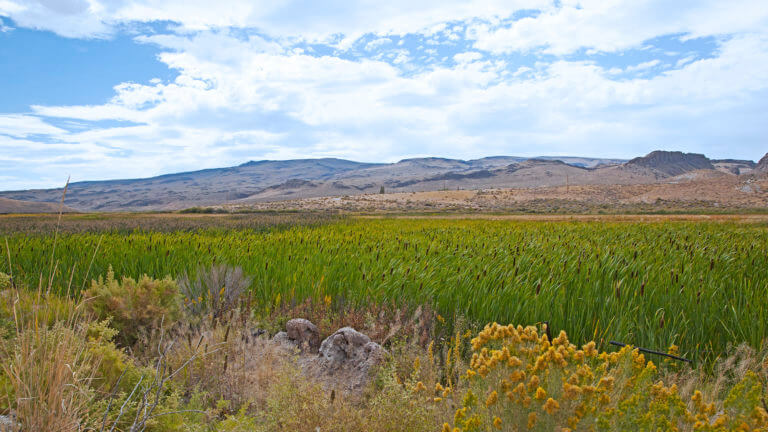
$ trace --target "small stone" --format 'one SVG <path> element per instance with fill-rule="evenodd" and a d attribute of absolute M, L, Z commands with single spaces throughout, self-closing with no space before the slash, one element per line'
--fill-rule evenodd
<path fill-rule="evenodd" d="M 16 432 L 20 430 L 20 426 L 15 420 L 13 415 L 10 416 L 0 415 L 0 432 Z"/>

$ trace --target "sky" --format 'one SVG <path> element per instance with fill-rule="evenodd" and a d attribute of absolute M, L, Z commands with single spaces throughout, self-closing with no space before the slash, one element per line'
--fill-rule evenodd
<path fill-rule="evenodd" d="M 467 159 L 496 155 L 566 155 L 630 158 L 658 149 L 703 153 L 712 158 L 760 159 L 768 150 L 768 0 L 390 0 L 385 2 L 370 0 L 0 0 L 0 190 L 60 187 L 70 175 L 73 181 L 145 177 L 175 172 L 236 165 L 252 160 L 334 157 L 370 162 L 391 162 L 410 157 L 435 156 Z"/>

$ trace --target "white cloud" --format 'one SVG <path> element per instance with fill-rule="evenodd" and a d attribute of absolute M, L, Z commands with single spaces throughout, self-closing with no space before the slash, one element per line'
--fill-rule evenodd
<path fill-rule="evenodd" d="M 32 114 L 0 114 L 0 169 L 5 173 L 24 170 L 44 180 L 71 172 L 76 180 L 147 176 L 170 172 L 237 164 L 249 159 L 334 156 L 369 161 L 389 161 L 411 156 L 481 157 L 491 154 L 539 155 L 560 153 L 628 157 L 666 146 L 681 150 L 700 151 L 706 145 L 712 156 L 757 157 L 764 152 L 768 58 L 765 3 L 735 0 L 738 12 L 717 2 L 660 3 L 648 0 L 562 1 L 562 8 L 545 1 L 405 2 L 398 0 L 375 8 L 367 1 L 334 5 L 284 0 L 261 4 L 247 0 L 227 2 L 227 8 L 205 1 L 63 0 L 59 2 L 0 0 L 0 14 L 10 15 L 19 26 L 46 28 L 68 36 L 91 37 L 108 35 L 118 23 L 172 18 L 183 26 L 176 32 L 136 36 L 137 42 L 160 47 L 158 59 L 179 74 L 174 80 L 116 84 L 111 100 L 92 105 L 32 106 Z M 578 51 L 609 52 L 640 46 L 650 38 L 678 32 L 718 36 L 718 50 L 703 60 L 692 53 L 667 70 L 674 59 L 648 49 L 643 54 L 665 56 L 614 70 L 589 60 L 551 60 L 542 53 L 561 55 Z M 340 51 L 352 47 L 362 34 L 392 35 L 421 31 L 429 48 L 411 50 L 386 38 L 373 39 L 365 48 L 376 51 L 377 58 L 354 59 L 339 54 L 313 55 L 313 48 L 299 49 L 292 43 L 298 40 L 324 40 Z M 73 122 L 125 121 L 119 126 L 55 127 L 47 119 Z M 542 8 L 542 14 L 510 23 L 505 20 L 516 8 Z M 471 40 L 449 52 L 441 40 L 462 37 L 465 27 Z M 413 67 L 421 52 L 444 59 L 436 65 Z M 515 57 L 496 54 L 532 51 L 536 62 L 521 63 Z M 229 26 L 257 27 L 262 36 Z M 617 81 L 623 72 L 642 73 Z"/>
<path fill-rule="evenodd" d="M 688 38 L 704 36 L 751 32 L 765 33 L 768 28 L 768 2 L 745 0 L 735 0 L 728 2 L 709 0 L 693 2 L 671 2 L 660 0 L 570 0 L 561 2 L 563 7 L 545 8 L 540 15 L 521 19 L 510 24 L 498 27 L 484 23 L 474 24 L 467 33 L 476 41 L 476 48 L 496 53 L 525 52 L 541 48 L 547 53 L 559 55 L 567 54 L 585 48 L 595 52 L 612 52 L 639 46 L 646 40 L 663 35 L 686 33 Z"/>
<path fill-rule="evenodd" d="M 0 114 L 0 134 L 23 138 L 32 135 L 42 135 L 57 134 L 65 131 L 49 124 L 42 119 L 36 116 L 21 114 Z"/>
<path fill-rule="evenodd" d="M 320 2 L 309 0 L 228 0 L 225 4 L 203 0 L 72 0 L 2 0 L 0 4 L 0 15 L 9 16 L 21 26 L 50 30 L 67 37 L 97 37 L 107 35 L 117 24 L 130 22 L 177 21 L 187 30 L 201 30 L 222 27 L 250 27 L 257 28 L 275 37 L 297 37 L 315 41 L 322 40 L 326 41 L 339 34 L 355 38 L 365 33 L 386 34 L 400 34 L 421 32 L 450 21 L 461 21 L 472 18 L 490 19 L 507 16 L 515 10 L 546 7 L 550 0 L 429 0 L 417 1 L 395 0 L 387 2 L 364 0 L 349 2 Z"/>
<path fill-rule="evenodd" d="M 624 72 L 631 73 L 635 73 L 645 71 L 649 69 L 653 68 L 661 64 L 661 60 L 656 59 L 644 62 L 635 65 L 629 66 L 624 69 Z"/>
<path fill-rule="evenodd" d="M 469 63 L 482 58 L 484 56 L 478 52 L 464 52 L 454 55 L 454 61 L 458 63 Z"/>
<path fill-rule="evenodd" d="M 365 49 L 367 51 L 372 51 L 377 49 L 385 45 L 391 44 L 392 40 L 388 38 L 378 38 L 371 41 L 366 44 Z"/>
<path fill-rule="evenodd" d="M 68 154 L 78 156 L 83 162 L 67 165 L 85 178 L 101 178 L 108 173 L 92 168 L 97 162 L 120 168 L 110 169 L 107 176 L 138 176 L 205 167 L 231 165 L 251 158 L 333 156 L 373 161 L 392 160 L 418 153 L 471 158 L 491 154 L 538 154 L 543 144 L 549 151 L 616 156 L 642 154 L 674 139 L 678 149 L 697 150 L 703 136 L 721 137 L 729 127 L 728 122 L 743 115 L 744 106 L 765 114 L 761 96 L 768 93 L 768 85 L 760 72 L 768 69 L 768 38 L 753 36 L 735 37 L 722 45 L 719 57 L 688 63 L 685 67 L 646 79 L 614 81 L 606 70 L 590 62 L 562 61 L 517 69 L 515 76 L 505 78 L 506 65 L 497 61 L 481 60 L 475 55 L 463 56 L 474 61 L 436 68 L 406 77 L 392 64 L 370 60 L 354 61 L 337 58 L 243 49 L 237 62 L 208 52 L 211 42 L 248 46 L 249 41 L 223 40 L 219 33 L 202 33 L 191 37 L 194 43 L 185 44 L 183 52 L 162 54 L 161 59 L 181 73 L 173 83 L 127 84 L 116 86 L 116 96 L 106 105 L 90 106 L 35 107 L 35 114 L 84 120 L 130 120 L 139 125 L 68 133 L 46 127 L 37 116 L 27 120 L 29 129 L 52 135 Z M 734 140 L 761 135 L 758 124 L 745 124 L 740 131 L 731 131 Z M 0 124 L 0 130 L 12 123 L 13 119 Z"/>

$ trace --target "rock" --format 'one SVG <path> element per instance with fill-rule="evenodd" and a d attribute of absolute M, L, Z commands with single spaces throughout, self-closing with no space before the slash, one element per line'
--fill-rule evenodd
<path fill-rule="evenodd" d="M 318 327 L 308 320 L 304 319 L 292 319 L 286 323 L 286 331 L 277 333 L 271 340 L 284 348 L 292 351 L 298 349 L 303 353 L 317 353 L 320 345 L 320 337 Z"/>
<path fill-rule="evenodd" d="M 15 420 L 13 416 L 0 415 L 0 432 L 15 432 L 19 430 L 20 426 Z"/>
<path fill-rule="evenodd" d="M 298 344 L 293 340 L 289 338 L 287 332 L 281 331 L 276 334 L 272 339 L 272 341 L 282 348 L 292 352 L 298 349 Z"/>
<path fill-rule="evenodd" d="M 762 157 L 758 163 L 757 164 L 754 170 L 756 173 L 763 174 L 768 173 L 768 153 L 766 153 L 766 155 Z"/>
<path fill-rule="evenodd" d="M 318 381 L 327 389 L 353 395 L 360 395 L 371 381 L 373 368 L 382 363 L 387 353 L 378 343 L 372 342 L 368 336 L 350 327 L 341 328 L 320 343 L 318 328 L 307 319 L 291 319 L 286 325 L 286 331 L 277 333 L 271 341 L 290 354 L 300 354 L 296 358 L 297 365 L 305 375 Z"/>
<path fill-rule="evenodd" d="M 327 385 L 349 393 L 360 393 L 371 380 L 370 371 L 376 366 L 382 363 L 386 354 L 386 350 L 376 343 L 371 341 L 369 337 L 348 326 L 338 330 L 322 342 L 319 351 L 319 355 L 313 365 L 307 365 L 310 373 Z"/>
<path fill-rule="evenodd" d="M 711 161 L 705 156 L 701 154 L 689 153 L 684 153 L 677 151 L 654 151 L 643 157 L 635 158 L 626 163 L 625 166 L 636 166 L 648 168 L 655 170 L 665 176 L 676 176 L 690 171 L 704 169 L 716 169 Z"/>
<path fill-rule="evenodd" d="M 292 319 L 286 323 L 286 330 L 288 338 L 296 342 L 299 348 L 304 352 L 317 353 L 320 346 L 320 335 L 317 326 L 308 320 L 299 318 L 300 319 Z"/>

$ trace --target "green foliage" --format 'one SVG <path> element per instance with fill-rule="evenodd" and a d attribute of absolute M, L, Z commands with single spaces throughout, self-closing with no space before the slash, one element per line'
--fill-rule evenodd
<path fill-rule="evenodd" d="M 85 293 L 85 297 L 91 299 L 88 303 L 90 309 L 94 312 L 98 319 L 110 319 L 115 329 L 119 331 L 118 337 L 125 345 L 131 345 L 136 342 L 141 335 L 149 333 L 158 328 L 162 324 L 168 326 L 174 323 L 179 316 L 180 306 L 180 296 L 178 287 L 175 281 L 168 277 L 161 280 L 153 279 L 145 275 L 137 281 L 129 277 L 124 277 L 119 281 L 114 277 L 114 273 L 110 267 L 106 279 L 99 277 L 98 281 L 94 280 L 90 288 Z"/>
<path fill-rule="evenodd" d="M 1 272 L 0 273 L 0 290 L 3 290 L 8 289 L 12 287 L 12 283 L 11 278 L 8 274 Z"/>
<path fill-rule="evenodd" d="M 665 221 L 661 222 L 547 222 L 491 220 L 369 219 L 265 231 L 220 229 L 200 231 L 105 233 L 89 274 L 105 274 L 111 262 L 117 276 L 143 274 L 177 276 L 221 263 L 242 268 L 244 273 L 254 277 L 249 290 L 254 305 L 297 304 L 308 298 L 319 302 L 328 294 L 336 308 L 371 304 L 430 305 L 450 322 L 457 312 L 475 323 L 496 321 L 528 323 L 548 321 L 554 329 L 567 331 L 575 341 L 596 340 L 601 347 L 610 339 L 650 348 L 680 345 L 680 354 L 698 361 L 711 359 L 724 353 L 729 343 L 747 342 L 756 349 L 768 335 L 768 271 L 768 231 L 757 225 L 716 222 Z M 18 233 L 8 236 L 17 279 L 36 287 L 40 262 L 48 262 L 52 236 Z M 73 281 L 83 280 L 92 257 L 80 251 L 94 250 L 101 233 L 61 234 L 56 247 L 60 268 L 74 269 Z M 54 277 L 54 286 L 67 286 L 69 274 L 62 271 Z"/>

